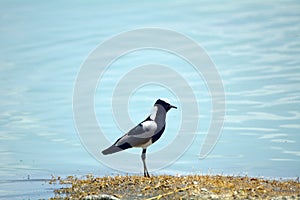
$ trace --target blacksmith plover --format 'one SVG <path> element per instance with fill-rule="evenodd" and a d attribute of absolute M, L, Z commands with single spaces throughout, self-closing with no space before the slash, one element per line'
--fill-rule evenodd
<path fill-rule="evenodd" d="M 102 151 L 104 155 L 115 153 L 126 149 L 134 147 L 138 147 L 142 148 L 142 154 L 141 156 L 143 164 L 144 170 L 144 177 L 150 177 L 147 169 L 145 160 L 146 156 L 146 151 L 147 147 L 155 142 L 160 138 L 163 133 L 165 129 L 166 122 L 165 121 L 166 117 L 166 113 L 172 108 L 178 109 L 177 107 L 170 104 L 169 100 L 165 99 L 158 99 L 155 103 L 151 114 L 147 118 L 116 141 L 113 145 Z"/>

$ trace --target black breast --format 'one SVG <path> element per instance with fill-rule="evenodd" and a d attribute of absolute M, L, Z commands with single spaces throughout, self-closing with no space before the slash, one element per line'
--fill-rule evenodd
<path fill-rule="evenodd" d="M 157 133 L 154 135 L 153 135 L 152 139 L 152 143 L 156 142 L 161 136 L 163 133 L 165 129 L 165 126 L 163 126 L 161 130 Z"/>

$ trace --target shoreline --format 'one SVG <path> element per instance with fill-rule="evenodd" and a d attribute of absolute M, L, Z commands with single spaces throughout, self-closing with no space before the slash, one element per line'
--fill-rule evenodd
<path fill-rule="evenodd" d="M 299 179 L 279 180 L 275 180 L 244 176 L 207 175 L 186 175 L 182 176 L 160 175 L 147 178 L 135 175 L 131 176 L 113 176 L 95 177 L 91 174 L 80 178 L 71 176 L 65 178 L 53 177 L 49 184 L 57 184 L 61 186 L 60 189 L 55 189 L 53 200 L 60 199 L 68 199 L 73 198 L 77 199 L 87 197 L 91 199 L 96 199 L 97 195 L 109 195 L 118 199 L 146 199 L 150 200 L 157 199 L 300 199 L 300 186 Z"/>

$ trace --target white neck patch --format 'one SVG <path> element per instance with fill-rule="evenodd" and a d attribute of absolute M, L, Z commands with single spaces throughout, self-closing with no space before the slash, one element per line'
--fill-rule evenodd
<path fill-rule="evenodd" d="M 151 112 L 150 118 L 151 120 L 155 120 L 157 114 L 158 108 L 157 106 L 154 106 Z"/>

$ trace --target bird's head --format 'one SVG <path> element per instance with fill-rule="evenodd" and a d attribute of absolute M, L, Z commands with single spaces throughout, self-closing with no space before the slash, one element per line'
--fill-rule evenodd
<path fill-rule="evenodd" d="M 169 99 L 163 98 L 159 99 L 158 99 L 155 104 L 156 105 L 161 105 L 166 111 L 167 112 L 172 108 L 178 109 L 177 108 L 177 107 L 170 104 L 170 103 Z"/>

